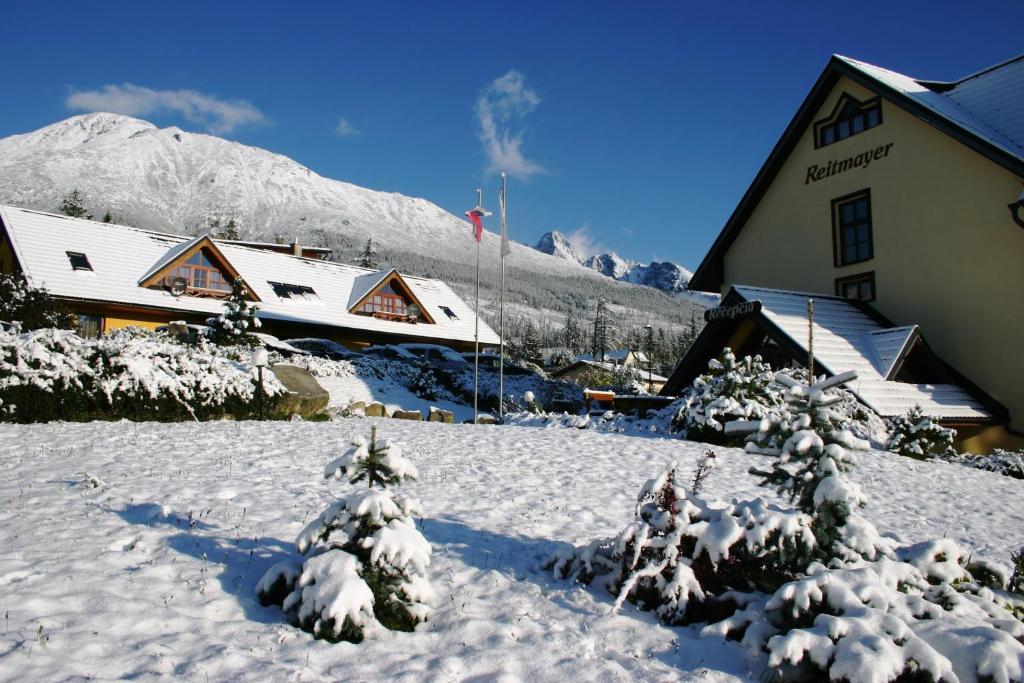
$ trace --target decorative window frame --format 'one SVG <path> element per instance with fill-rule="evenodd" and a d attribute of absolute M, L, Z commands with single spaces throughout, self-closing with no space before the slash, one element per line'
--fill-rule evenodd
<path fill-rule="evenodd" d="M 867 271 L 861 273 L 840 277 L 835 279 L 835 290 L 836 296 L 852 301 L 865 302 L 871 302 L 876 300 L 877 296 L 877 292 L 875 276 L 875 271 Z M 852 299 L 844 295 L 844 288 L 851 284 L 861 284 L 869 282 L 871 290 L 870 298 L 859 298 Z"/>
<path fill-rule="evenodd" d="M 839 98 L 831 113 L 825 118 L 814 122 L 812 126 L 815 149 L 819 149 L 842 141 L 883 124 L 884 120 L 882 110 L 881 97 L 878 96 L 862 101 L 845 92 Z M 846 136 L 841 138 L 836 135 L 833 140 L 826 142 L 824 138 L 825 130 L 832 126 L 848 120 L 852 123 L 857 114 L 863 114 L 863 127 L 859 130 L 849 132 Z M 850 104 L 860 111 L 845 118 L 844 112 Z M 870 112 L 877 112 L 876 121 L 869 126 Z"/>
<path fill-rule="evenodd" d="M 873 215 L 870 188 L 865 188 L 831 200 L 832 237 L 833 259 L 834 267 L 839 268 L 869 261 L 874 258 L 873 231 Z M 850 202 L 862 198 L 866 199 L 868 207 L 867 225 L 868 239 L 868 254 L 866 258 L 843 261 L 842 256 L 842 237 L 841 232 L 842 226 L 839 214 L 841 206 Z"/>

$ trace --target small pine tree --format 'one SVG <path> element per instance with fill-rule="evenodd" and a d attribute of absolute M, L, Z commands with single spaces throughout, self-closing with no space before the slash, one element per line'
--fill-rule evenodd
<path fill-rule="evenodd" d="M 107 211 L 104 216 L 102 220 L 103 223 L 105 223 L 109 224 L 114 222 L 113 217 L 110 211 Z"/>
<path fill-rule="evenodd" d="M 369 269 L 377 269 L 379 266 L 378 254 L 372 242 L 372 238 L 368 239 L 364 248 L 357 260 L 357 264 L 361 267 Z"/>
<path fill-rule="evenodd" d="M 885 449 L 905 456 L 923 460 L 932 457 L 940 457 L 949 458 L 955 455 L 953 444 L 955 430 L 943 428 L 932 419 L 924 414 L 920 406 L 916 405 L 906 415 L 895 418 L 890 422 L 890 438 Z"/>
<path fill-rule="evenodd" d="M 685 430 L 686 439 L 724 445 L 738 445 L 746 438 L 746 434 L 731 434 L 726 432 L 724 424 L 738 420 L 760 420 L 781 404 L 780 396 L 772 387 L 773 377 L 771 369 L 759 356 L 748 356 L 738 361 L 731 349 L 726 347 L 720 360 L 712 360 L 709 364 L 709 371 L 695 379 L 683 398 L 679 413 L 674 420 L 675 429 Z"/>
<path fill-rule="evenodd" d="M 802 512 L 814 516 L 813 526 L 819 549 L 827 559 L 843 552 L 837 544 L 841 541 L 844 527 L 852 512 L 866 502 L 859 488 L 844 477 L 855 461 L 846 448 L 869 449 L 869 444 L 857 439 L 847 431 L 835 428 L 836 419 L 829 407 L 843 402 L 843 397 L 829 390 L 846 384 L 857 377 L 854 371 L 827 379 L 808 387 L 782 373 L 777 373 L 774 379 L 787 387 L 787 399 L 795 416 L 780 456 L 769 470 L 750 469 L 750 473 L 761 477 L 760 485 L 774 487 L 779 494 L 788 496 Z"/>
<path fill-rule="evenodd" d="M 1024 595 L 1024 546 L 1011 554 L 1011 561 L 1013 565 L 1012 573 L 1008 583 L 1008 589 L 1020 595 Z"/>
<path fill-rule="evenodd" d="M 260 344 L 259 338 L 247 333 L 257 330 L 261 324 L 256 315 L 258 308 L 249 301 L 247 288 L 240 277 L 234 281 L 231 294 L 225 303 L 225 311 L 222 315 L 207 319 L 207 324 L 211 329 L 209 337 L 211 341 L 219 345 L 242 346 L 255 346 Z"/>
<path fill-rule="evenodd" d="M 424 575 L 432 554 L 430 544 L 417 529 L 411 515 L 421 512 L 418 500 L 397 498 L 391 488 L 418 478 L 416 468 L 402 454 L 398 446 L 390 442 L 379 443 L 374 427 L 369 442 L 357 435 L 348 451 L 325 467 L 324 478 L 365 485 L 336 500 L 298 535 L 295 546 L 306 559 L 285 561 L 270 568 L 256 588 L 262 604 L 281 604 L 289 621 L 322 639 L 361 642 L 365 628 L 375 622 L 391 630 L 412 631 L 417 623 L 426 620 L 436 597 Z"/>
<path fill-rule="evenodd" d="M 87 211 L 84 205 L 84 195 L 79 189 L 75 189 L 65 196 L 62 200 L 58 208 L 61 213 L 74 218 L 91 217 L 87 215 Z"/>
<path fill-rule="evenodd" d="M 0 274 L 0 320 L 20 323 L 21 328 L 26 331 L 44 328 L 76 329 L 79 323 L 76 315 L 65 310 L 61 303 L 54 299 L 45 288 L 30 287 L 21 274 Z"/>

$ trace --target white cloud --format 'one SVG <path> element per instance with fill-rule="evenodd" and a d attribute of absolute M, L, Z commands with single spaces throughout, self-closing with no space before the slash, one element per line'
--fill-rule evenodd
<path fill-rule="evenodd" d="M 261 111 L 246 100 L 225 100 L 193 90 L 157 90 L 128 83 L 120 85 L 109 84 L 95 90 L 73 91 L 64 102 L 69 109 L 92 112 L 103 111 L 138 116 L 167 112 L 181 115 L 188 121 L 206 126 L 208 131 L 215 134 L 231 133 L 240 126 L 266 123 L 267 119 Z"/>
<path fill-rule="evenodd" d="M 363 132 L 355 126 L 348 120 L 344 117 L 339 117 L 335 130 L 335 134 L 340 137 L 354 137 L 359 135 Z"/>
<path fill-rule="evenodd" d="M 477 100 L 475 109 L 479 127 L 478 135 L 488 162 L 487 173 L 504 171 L 510 175 L 526 178 L 546 171 L 543 166 L 527 158 L 522 151 L 524 118 L 537 107 L 541 100 L 536 93 L 525 86 L 523 74 L 511 69 L 504 75 L 494 80 L 484 88 Z"/>
<path fill-rule="evenodd" d="M 596 240 L 590 233 L 590 229 L 588 225 L 584 225 L 567 234 L 566 237 L 572 247 L 574 252 L 581 258 L 585 258 L 596 255 L 606 253 L 610 251 L 607 247 Z"/>

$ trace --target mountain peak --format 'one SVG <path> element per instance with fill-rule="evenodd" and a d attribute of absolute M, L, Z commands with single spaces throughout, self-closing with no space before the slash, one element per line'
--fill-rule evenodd
<path fill-rule="evenodd" d="M 62 150 L 71 149 L 89 145 L 125 140 L 140 132 L 157 129 L 155 125 L 143 120 L 124 115 L 106 112 L 96 112 L 74 116 L 26 134 L 13 136 L 3 140 L 3 149 L 7 154 L 24 148 Z"/>
<path fill-rule="evenodd" d="M 535 248 L 540 252 L 558 257 L 578 263 L 581 263 L 581 259 L 576 253 L 567 237 L 563 234 L 557 231 L 551 231 L 542 235 Z"/>

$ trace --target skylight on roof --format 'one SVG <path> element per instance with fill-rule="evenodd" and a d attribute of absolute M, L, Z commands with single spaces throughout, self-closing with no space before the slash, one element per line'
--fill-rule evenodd
<path fill-rule="evenodd" d="M 449 319 L 458 320 L 458 316 L 453 312 L 451 308 L 442 305 L 440 308 L 448 317 Z"/>
<path fill-rule="evenodd" d="M 77 271 L 81 270 L 90 271 L 94 271 L 87 257 L 84 253 L 67 251 L 66 254 L 68 256 L 70 264 L 73 270 Z"/>
<path fill-rule="evenodd" d="M 320 300 L 314 289 L 308 286 L 268 281 L 274 292 L 277 296 L 283 299 L 293 299 L 313 301 Z"/>

